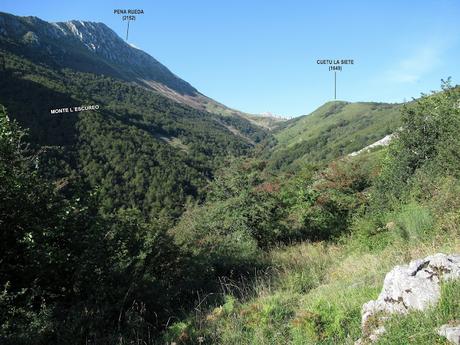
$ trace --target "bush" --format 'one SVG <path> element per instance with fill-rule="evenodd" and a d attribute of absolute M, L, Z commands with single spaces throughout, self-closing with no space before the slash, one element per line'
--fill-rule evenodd
<path fill-rule="evenodd" d="M 366 193 L 372 182 L 375 166 L 374 160 L 367 160 L 368 156 L 344 159 L 330 163 L 325 169 L 315 173 L 310 167 L 298 174 L 287 182 L 282 191 L 284 204 L 286 204 L 288 209 L 287 223 L 289 224 L 289 231 L 287 235 L 293 239 L 302 240 L 306 239 L 314 241 L 323 240 L 336 240 L 348 230 L 352 216 L 366 204 Z"/>
<path fill-rule="evenodd" d="M 215 202 L 209 205 L 192 207 L 187 210 L 178 224 L 172 231 L 176 241 L 178 244 L 198 257 L 210 267 L 219 276 L 234 273 L 246 273 L 252 270 L 252 266 L 257 266 L 261 252 L 254 237 L 251 236 L 251 230 L 245 216 L 239 212 L 241 209 L 235 207 L 231 200 L 226 202 Z"/>
<path fill-rule="evenodd" d="M 460 177 L 460 160 L 458 154 L 460 146 L 456 136 L 460 131 L 460 87 L 451 87 L 450 79 L 442 84 L 442 92 L 425 95 L 403 108 L 402 115 L 402 127 L 397 134 L 397 139 L 390 144 L 388 155 L 384 163 L 382 173 L 378 179 L 373 197 L 375 206 L 379 208 L 386 208 L 395 201 L 404 199 L 410 191 L 414 174 L 421 169 L 431 177 L 452 175 L 456 177 Z"/>

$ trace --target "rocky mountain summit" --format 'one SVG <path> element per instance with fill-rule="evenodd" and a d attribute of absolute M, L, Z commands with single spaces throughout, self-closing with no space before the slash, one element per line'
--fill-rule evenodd
<path fill-rule="evenodd" d="M 87 72 L 95 72 L 142 83 L 153 88 L 161 86 L 181 95 L 195 96 L 200 93 L 188 83 L 175 75 L 167 68 L 151 56 L 127 43 L 105 24 L 101 23 L 74 20 L 66 22 L 49 23 L 36 17 L 19 17 L 0 12 L 0 35 L 8 42 L 28 55 L 34 53 L 38 45 L 44 53 L 40 56 L 33 56 L 47 63 L 53 62 L 59 66 L 73 68 Z M 21 42 L 23 46 L 18 46 L 16 42 Z"/>
<path fill-rule="evenodd" d="M 45 64 L 55 69 L 67 68 L 82 72 L 104 75 L 133 83 L 154 91 L 179 103 L 186 104 L 194 108 L 228 116 L 233 116 L 258 123 L 260 119 L 230 108 L 202 94 L 190 84 L 176 75 L 152 56 L 125 41 L 106 25 L 102 23 L 74 20 L 64 22 L 50 23 L 33 16 L 22 17 L 0 12 L 0 44 L 8 50 L 37 62 Z"/>
<path fill-rule="evenodd" d="M 442 283 L 452 279 L 460 279 L 460 255 L 448 255 L 440 253 L 421 259 L 415 260 L 404 266 L 397 266 L 386 275 L 381 293 L 378 298 L 363 305 L 362 312 L 362 328 L 363 336 L 354 344 L 359 345 L 368 344 L 376 341 L 385 331 L 384 322 L 393 314 L 405 314 L 414 310 L 423 311 L 437 303 L 440 297 Z M 443 325 L 438 332 L 454 344 L 460 344 L 459 325 Z"/>

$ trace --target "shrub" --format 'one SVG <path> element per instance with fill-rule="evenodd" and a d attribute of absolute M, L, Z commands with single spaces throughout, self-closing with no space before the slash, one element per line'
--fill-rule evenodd
<path fill-rule="evenodd" d="M 418 170 L 422 169 L 431 177 L 451 175 L 459 177 L 460 161 L 458 154 L 460 147 L 456 138 L 460 130 L 460 87 L 451 87 L 450 79 L 442 84 L 442 92 L 425 95 L 403 108 L 402 115 L 402 127 L 397 134 L 397 139 L 390 144 L 388 155 L 384 163 L 382 173 L 377 181 L 375 193 L 373 195 L 375 206 L 379 208 L 386 208 L 395 200 L 403 200 L 410 190 L 414 175 Z"/>

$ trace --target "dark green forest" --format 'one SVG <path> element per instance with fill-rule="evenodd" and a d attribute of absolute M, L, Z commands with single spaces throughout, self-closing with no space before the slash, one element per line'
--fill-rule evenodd
<path fill-rule="evenodd" d="M 58 73 L 45 66 L 35 64 L 25 59 L 6 53 L 3 57 L 4 65 L 1 75 L 0 101 L 20 124 L 29 130 L 29 141 L 42 150 L 38 158 L 40 170 L 51 179 L 61 179 L 60 184 L 67 185 L 68 179 L 82 178 L 93 188 L 98 188 L 104 206 L 109 212 L 121 208 L 137 207 L 147 216 L 164 212 L 173 216 L 179 215 L 188 198 L 199 199 L 203 197 L 203 190 L 224 156 L 240 156 L 249 152 L 253 142 L 262 140 L 266 133 L 241 119 L 221 116 L 199 111 L 179 104 L 138 86 L 124 83 L 105 76 L 77 72 L 65 69 Z M 51 108 L 98 104 L 101 110 L 67 114 L 50 114 Z M 229 127 L 241 132 L 240 136 L 231 134 Z"/>

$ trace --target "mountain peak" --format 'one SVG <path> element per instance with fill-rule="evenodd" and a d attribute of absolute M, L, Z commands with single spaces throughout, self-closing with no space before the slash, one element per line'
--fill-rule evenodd
<path fill-rule="evenodd" d="M 83 71 L 108 75 L 141 84 L 161 92 L 161 88 L 167 88 L 170 93 L 176 93 L 182 95 L 194 96 L 200 93 L 188 83 L 175 75 L 170 70 L 144 51 L 134 47 L 123 40 L 111 29 L 103 23 L 75 20 L 53 23 L 49 23 L 36 17 L 20 17 L 0 12 L 0 35 L 10 40 L 23 43 L 21 49 L 36 55 L 36 45 L 40 46 L 45 63 L 53 62 L 63 67 L 68 67 Z"/>
<path fill-rule="evenodd" d="M 227 116 L 247 117 L 248 115 L 229 108 L 201 94 L 191 85 L 177 76 L 157 60 L 142 50 L 125 41 L 106 25 L 99 22 L 72 20 L 64 22 L 49 23 L 36 17 L 22 17 L 0 12 L 0 40 L 2 44 L 8 45 L 11 50 L 42 63 L 62 68 L 68 68 L 83 72 L 101 74 L 137 84 L 143 87 L 151 89 L 177 102 L 186 104 L 197 109 L 218 113 Z"/>
<path fill-rule="evenodd" d="M 51 24 L 58 28 L 63 35 L 70 35 L 78 38 L 89 50 L 95 51 L 101 48 L 107 43 L 113 45 L 114 42 L 121 44 L 127 45 L 117 34 L 103 23 L 91 22 L 75 20 L 70 20 L 72 21 L 51 23 Z"/>

